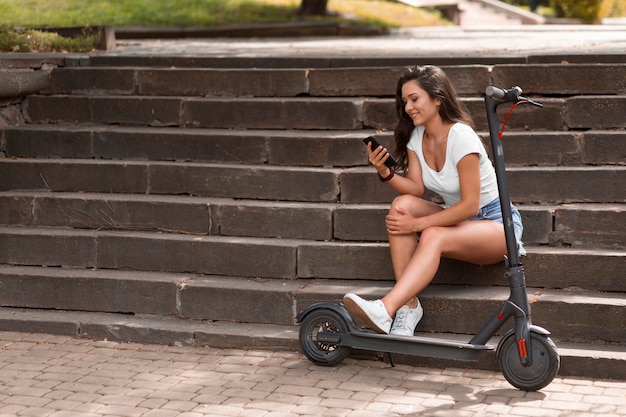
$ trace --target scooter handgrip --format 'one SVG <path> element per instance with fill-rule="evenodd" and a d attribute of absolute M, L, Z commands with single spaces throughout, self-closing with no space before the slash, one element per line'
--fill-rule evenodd
<path fill-rule="evenodd" d="M 493 86 L 488 86 L 485 93 L 492 98 L 507 101 L 517 101 L 522 92 L 522 90 L 518 85 L 508 90 L 503 89 Z"/>
<path fill-rule="evenodd" d="M 491 85 L 487 87 L 485 92 L 487 96 L 489 96 L 495 99 L 500 99 L 504 98 L 505 94 L 505 90 L 502 89 Z"/>

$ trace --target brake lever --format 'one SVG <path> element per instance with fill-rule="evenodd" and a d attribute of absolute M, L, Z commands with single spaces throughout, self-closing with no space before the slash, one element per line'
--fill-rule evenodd
<path fill-rule="evenodd" d="M 540 103 L 530 99 L 520 96 L 519 97 L 519 101 L 524 101 L 528 103 L 537 107 L 543 107 L 543 104 Z"/>

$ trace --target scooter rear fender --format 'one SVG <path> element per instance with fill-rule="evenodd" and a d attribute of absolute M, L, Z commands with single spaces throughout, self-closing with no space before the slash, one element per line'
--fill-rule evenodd
<path fill-rule="evenodd" d="M 349 313 L 342 304 L 338 304 L 330 302 L 318 302 L 306 308 L 299 313 L 296 317 L 296 323 L 300 323 L 304 320 L 307 315 L 316 310 L 325 309 L 331 310 L 339 314 L 345 321 L 350 331 L 358 331 L 359 327 L 355 323 Z"/>

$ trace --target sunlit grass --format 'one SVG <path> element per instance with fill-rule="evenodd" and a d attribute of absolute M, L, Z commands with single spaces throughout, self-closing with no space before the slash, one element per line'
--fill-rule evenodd
<path fill-rule="evenodd" d="M 103 0 L 0 0 L 0 23 L 16 26 L 39 27 L 53 26 L 59 27 L 111 25 L 116 26 L 210 26 L 233 24 L 281 22 L 294 22 L 299 20 L 297 13 L 300 0 Z M 352 20 L 362 24 L 375 24 L 387 27 L 443 25 L 445 21 L 438 14 L 414 8 L 398 3 L 380 0 L 329 0 L 328 9 L 340 13 L 339 18 L 348 21 Z"/>

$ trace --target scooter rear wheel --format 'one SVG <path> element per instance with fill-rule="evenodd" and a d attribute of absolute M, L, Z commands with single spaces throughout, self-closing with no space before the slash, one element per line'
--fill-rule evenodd
<path fill-rule="evenodd" d="M 348 333 L 348 326 L 343 318 L 337 313 L 331 310 L 324 309 L 313 311 L 306 316 L 300 325 L 299 336 L 299 340 L 304 353 L 310 361 L 318 365 L 327 366 L 335 366 L 343 361 L 349 355 L 350 347 L 342 346 L 335 342 L 323 341 L 318 340 L 318 334 L 323 333 L 337 333 L 338 338 L 343 333 Z"/>
<path fill-rule="evenodd" d="M 526 391 L 535 391 L 545 387 L 555 378 L 560 366 L 560 360 L 556 346 L 552 340 L 547 336 L 531 332 L 530 335 L 532 350 L 532 363 L 528 366 L 522 365 L 519 357 L 515 333 L 511 331 L 500 343 L 498 361 L 501 371 L 508 382 L 516 388 Z"/>

